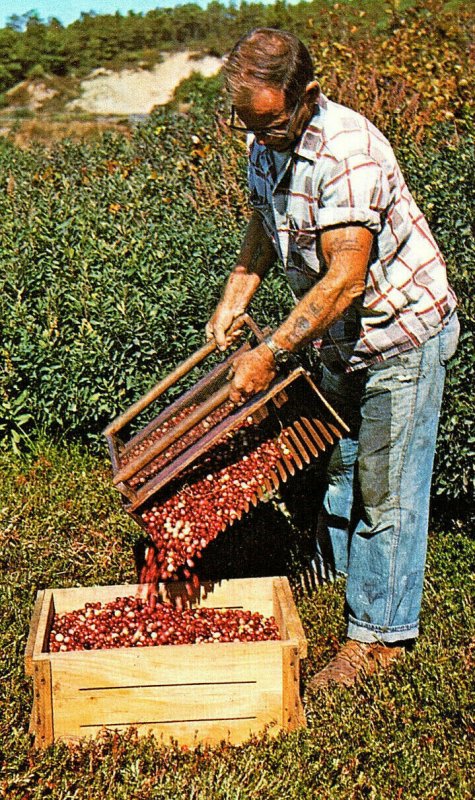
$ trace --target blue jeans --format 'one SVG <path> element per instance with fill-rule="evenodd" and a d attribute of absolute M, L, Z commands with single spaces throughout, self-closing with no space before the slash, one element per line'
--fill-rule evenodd
<path fill-rule="evenodd" d="M 321 389 L 351 427 L 350 435 L 340 441 L 331 454 L 328 469 L 328 485 L 318 525 L 315 567 L 323 579 L 331 579 L 338 574 L 347 575 L 348 637 L 364 642 L 382 641 L 388 643 L 411 639 L 418 635 L 427 539 L 430 489 L 438 423 L 447 361 L 455 353 L 460 328 L 455 315 L 440 333 L 417 348 L 360 371 L 352 373 L 335 373 L 324 367 Z"/>

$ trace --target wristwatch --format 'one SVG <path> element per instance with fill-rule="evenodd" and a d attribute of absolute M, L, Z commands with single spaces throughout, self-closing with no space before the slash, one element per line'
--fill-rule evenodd
<path fill-rule="evenodd" d="M 278 346 L 273 339 L 271 334 L 263 339 L 263 341 L 273 354 L 275 362 L 279 365 L 287 363 L 292 356 L 291 351 L 285 349 Z"/>

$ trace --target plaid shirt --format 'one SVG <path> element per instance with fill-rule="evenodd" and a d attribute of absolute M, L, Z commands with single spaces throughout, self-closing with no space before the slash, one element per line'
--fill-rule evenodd
<path fill-rule="evenodd" d="M 272 151 L 254 140 L 251 144 L 249 158 L 249 183 L 252 206 L 261 214 L 265 228 L 284 266 L 294 294 L 297 300 L 321 277 L 324 265 L 319 246 L 319 232 L 331 226 L 357 223 L 364 226 L 374 233 L 374 244 L 367 275 L 365 292 L 325 334 L 322 339 L 315 342 L 325 363 L 350 371 L 364 367 L 420 345 L 444 327 L 455 309 L 456 298 L 447 282 L 445 263 L 430 231 L 426 220 L 409 192 L 389 142 L 371 123 L 358 113 L 328 100 L 321 94 L 315 113 L 298 144 L 277 172 Z"/>

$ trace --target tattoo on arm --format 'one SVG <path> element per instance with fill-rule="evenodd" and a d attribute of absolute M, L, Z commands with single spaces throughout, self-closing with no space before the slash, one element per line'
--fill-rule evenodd
<path fill-rule="evenodd" d="M 345 241 L 347 242 L 343 242 L 333 249 L 332 254 L 334 255 L 345 253 L 361 252 L 362 248 L 357 242 Z"/>
<path fill-rule="evenodd" d="M 327 261 L 342 254 L 361 253 L 364 249 L 357 232 L 347 229 L 346 230 L 334 233 L 330 240 L 326 242 L 324 249 L 324 254 Z"/>
<path fill-rule="evenodd" d="M 312 319 L 306 316 L 300 315 L 294 322 L 292 330 L 289 335 L 289 340 L 295 345 L 301 344 L 303 340 L 307 339 L 307 334 L 313 330 Z M 308 314 L 315 319 L 320 319 L 324 312 L 323 307 L 313 302 L 308 302 Z"/>
<path fill-rule="evenodd" d="M 324 310 L 323 306 L 317 304 L 313 302 L 309 302 L 309 309 L 314 317 L 318 318 L 323 314 Z"/>
<path fill-rule="evenodd" d="M 294 344 L 299 344 L 311 328 L 311 322 L 307 318 L 303 316 L 299 316 L 295 321 L 293 328 L 289 335 L 289 340 Z"/>

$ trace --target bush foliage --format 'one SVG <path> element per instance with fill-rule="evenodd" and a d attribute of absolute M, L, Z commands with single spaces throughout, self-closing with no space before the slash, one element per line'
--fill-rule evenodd
<path fill-rule="evenodd" d="M 2 324 L 0 391 L 0 433 L 15 448 L 39 429 L 97 443 L 102 427 L 202 342 L 204 326 L 237 253 L 246 219 L 245 152 L 242 143 L 226 135 L 219 120 L 226 113 L 218 79 L 205 80 L 195 75 L 180 87 L 174 104 L 156 111 L 130 138 L 109 134 L 95 145 L 61 143 L 49 150 L 20 151 L 4 141 L 0 146 L 0 211 L 3 223 L 0 257 L 0 308 Z M 435 491 L 446 498 L 461 498 L 469 493 L 474 440 L 473 413 L 468 396 L 474 372 L 473 313 L 470 307 L 474 253 L 474 126 L 456 65 L 467 60 L 466 18 L 453 16 L 447 28 L 434 33 L 429 23 L 438 3 L 428 0 L 419 9 L 394 18 L 394 30 L 382 38 L 385 48 L 369 48 L 361 31 L 347 24 L 341 36 L 355 37 L 353 71 L 349 70 L 347 50 L 336 47 L 327 59 L 324 41 L 314 57 L 325 60 L 328 77 L 323 90 L 365 112 L 393 140 L 410 186 L 428 217 L 448 263 L 451 280 L 459 296 L 463 330 L 461 346 L 450 370 L 443 414 Z M 280 272 L 276 269 L 250 308 L 260 324 L 276 324 L 291 302 Z M 443 64 L 437 91 L 428 83 L 426 93 L 415 79 L 419 62 L 426 68 L 430 56 L 432 66 Z M 396 88 L 408 102 L 398 102 L 399 114 L 392 113 Z M 411 46 L 416 54 L 413 72 L 407 66 Z M 449 87 L 460 86 L 449 104 Z M 420 41 L 428 59 L 420 58 Z"/>
<path fill-rule="evenodd" d="M 187 118 L 164 111 L 156 114 L 130 141 L 107 135 L 99 147 L 62 145 L 50 153 L 19 153 L 8 147 L 1 151 L 1 170 L 12 177 L 10 193 L 3 195 L 2 302 L 4 370 L 2 376 L 3 401 L 10 405 L 5 413 L 19 415 L 17 428 L 25 430 L 24 409 L 38 426 L 79 436 L 94 437 L 107 420 L 203 341 L 204 325 L 238 247 L 242 222 L 226 202 L 214 208 L 215 186 L 206 186 L 218 169 L 223 154 L 210 154 L 205 118 Z"/>

